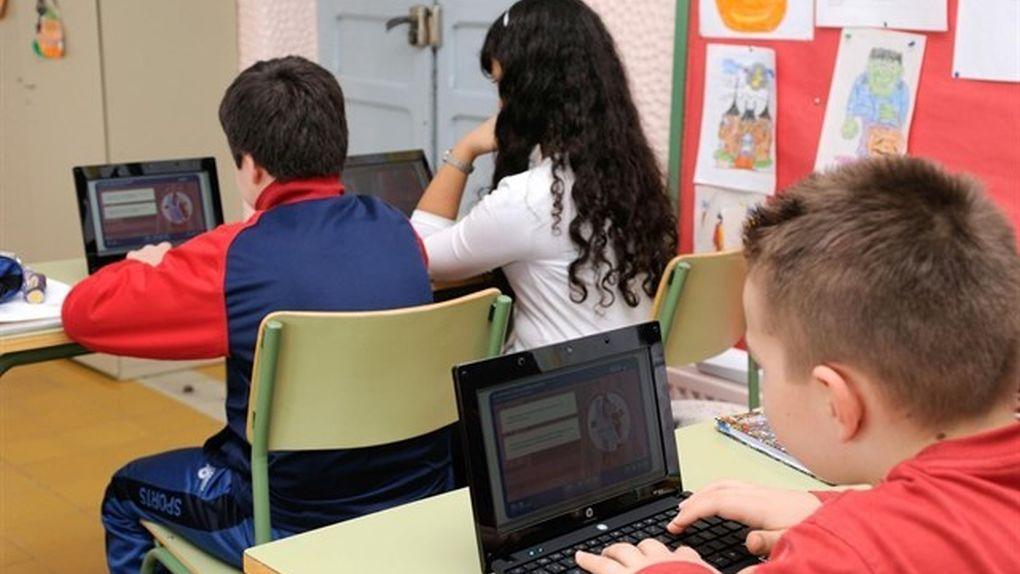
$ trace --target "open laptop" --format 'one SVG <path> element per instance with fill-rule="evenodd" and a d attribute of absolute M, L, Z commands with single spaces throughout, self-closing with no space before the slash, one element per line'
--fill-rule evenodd
<path fill-rule="evenodd" d="M 166 241 L 177 245 L 224 223 L 216 169 L 215 158 L 203 158 L 81 166 L 73 168 L 85 253 L 90 274 L 104 266 L 123 259 L 127 252 L 148 245 Z"/>
<path fill-rule="evenodd" d="M 663 528 L 675 516 L 678 503 L 690 494 L 683 491 L 668 392 L 659 323 L 651 322 L 559 344 L 453 367 L 472 505 L 484 572 L 503 574 L 581 573 L 572 559 L 578 549 L 597 553 L 614 542 L 635 542 L 655 537 L 673 549 L 683 544 L 694 547 L 706 561 L 727 574 L 759 562 L 743 547 L 748 529 L 741 524 L 716 517 L 701 520 L 676 538 Z"/>
<path fill-rule="evenodd" d="M 362 195 L 371 195 L 383 200 L 410 217 L 431 180 L 432 174 L 423 150 L 402 151 L 351 156 L 347 158 L 341 179 L 344 183 L 346 192 Z"/>

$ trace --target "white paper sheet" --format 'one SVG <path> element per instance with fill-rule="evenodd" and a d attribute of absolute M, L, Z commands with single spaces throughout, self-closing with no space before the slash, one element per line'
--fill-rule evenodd
<path fill-rule="evenodd" d="M 764 193 L 774 193 L 776 184 L 776 90 L 775 53 L 772 49 L 758 47 L 710 44 L 707 48 L 705 91 L 698 155 L 694 179 L 695 183 L 714 185 L 727 188 Z"/>
<path fill-rule="evenodd" d="M 953 63 L 953 76 L 959 78 L 1011 82 L 1020 82 L 1020 0 L 959 0 Z"/>
<path fill-rule="evenodd" d="M 46 296 L 44 302 L 39 304 L 30 304 L 24 301 L 20 295 L 9 301 L 0 304 L 0 323 L 5 323 L 60 318 L 61 307 L 63 302 L 70 290 L 67 284 L 47 278 Z"/>
<path fill-rule="evenodd" d="M 742 229 L 748 215 L 753 208 L 763 203 L 769 197 L 764 194 L 743 192 L 710 186 L 695 185 L 694 251 L 698 253 L 717 252 L 742 248 Z"/>
<path fill-rule="evenodd" d="M 844 29 L 842 34 L 824 119 L 815 168 L 820 170 L 870 156 L 885 155 L 902 155 L 906 153 L 926 39 L 924 35 L 869 29 Z"/>
<path fill-rule="evenodd" d="M 817 0 L 816 12 L 817 26 L 822 27 L 866 27 L 932 31 L 948 31 L 948 11 L 947 0 Z"/>
<path fill-rule="evenodd" d="M 814 36 L 814 25 L 813 0 L 700 0 L 699 12 L 700 34 L 707 38 L 734 38 L 812 40 Z"/>

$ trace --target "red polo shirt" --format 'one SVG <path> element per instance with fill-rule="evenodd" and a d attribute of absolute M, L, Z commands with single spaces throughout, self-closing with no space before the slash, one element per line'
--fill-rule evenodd
<path fill-rule="evenodd" d="M 943 573 L 1020 574 L 1020 423 L 961 439 L 943 441 L 926 448 L 915 457 L 896 466 L 882 483 L 867 491 L 848 491 L 825 497 L 823 506 L 802 523 L 789 530 L 778 543 L 769 562 L 755 568 L 754 574 L 804 573 L 819 574 L 918 574 Z M 705 574 L 713 570 L 698 565 L 675 562 L 646 567 L 638 574 Z"/>

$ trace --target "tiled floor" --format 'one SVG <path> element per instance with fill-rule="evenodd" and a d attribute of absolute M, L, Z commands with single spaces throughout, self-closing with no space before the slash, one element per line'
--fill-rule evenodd
<path fill-rule="evenodd" d="M 160 383 L 117 382 L 71 361 L 55 361 L 11 370 L 0 379 L 0 572 L 7 574 L 64 573 L 71 572 L 85 574 L 106 572 L 103 551 L 103 536 L 98 512 L 103 493 L 112 472 L 133 458 L 174 448 L 199 445 L 222 424 L 199 411 L 211 408 L 210 396 L 222 390 L 223 368 L 209 367 L 166 383 L 167 389 L 151 390 Z M 191 384 L 194 390 L 183 397 L 197 403 L 194 409 L 166 395 L 177 385 Z"/>

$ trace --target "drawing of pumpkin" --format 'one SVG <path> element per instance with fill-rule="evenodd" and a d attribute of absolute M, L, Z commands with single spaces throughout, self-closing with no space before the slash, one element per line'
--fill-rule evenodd
<path fill-rule="evenodd" d="M 733 31 L 742 32 L 770 32 L 776 30 L 786 16 L 787 0 L 716 0 L 719 13 L 725 25 Z"/>

